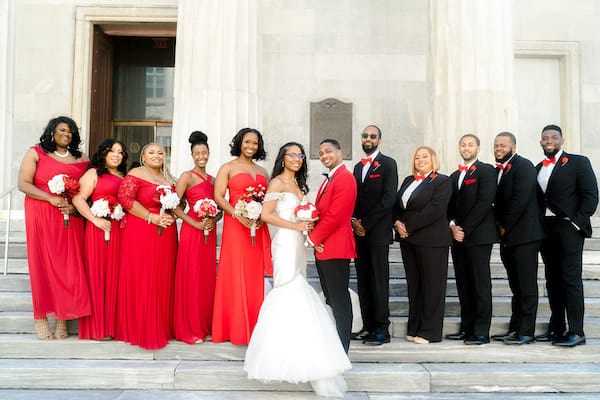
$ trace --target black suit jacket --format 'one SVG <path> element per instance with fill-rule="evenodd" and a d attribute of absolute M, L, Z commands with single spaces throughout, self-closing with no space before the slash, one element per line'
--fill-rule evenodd
<path fill-rule="evenodd" d="M 393 207 L 395 202 L 398 183 L 397 166 L 395 160 L 379 152 L 371 164 L 363 183 L 362 174 L 363 165 L 359 161 L 354 167 L 354 175 L 357 186 L 357 197 L 354 209 L 353 216 L 361 221 L 362 226 L 366 229 L 366 238 L 370 244 L 379 245 L 388 245 L 392 241 L 393 225 Z"/>
<path fill-rule="evenodd" d="M 536 192 L 537 176 L 535 168 L 530 161 L 516 154 L 507 166 L 498 185 L 495 200 L 495 212 L 497 224 L 506 230 L 500 242 L 506 246 L 512 246 L 540 240 L 544 237 L 542 217 L 536 198 Z"/>
<path fill-rule="evenodd" d="M 596 178 L 589 159 L 584 156 L 567 153 L 563 151 L 561 158 L 557 160 L 550 177 L 545 194 L 537 184 L 538 203 L 543 215 L 548 207 L 557 217 L 562 218 L 566 217 L 580 228 L 585 237 L 591 237 L 592 231 L 590 216 L 594 214 L 598 203 L 598 190 Z M 542 166 L 541 161 L 535 168 L 539 172 Z"/>
<path fill-rule="evenodd" d="M 448 220 L 454 220 L 456 225 L 461 227 L 465 235 L 463 243 L 466 246 L 489 244 L 499 241 L 493 207 L 497 184 L 497 171 L 493 166 L 476 160 L 466 174 L 459 191 L 458 182 L 460 174 L 458 170 L 450 175 L 453 191 L 448 210 Z"/>
<path fill-rule="evenodd" d="M 432 247 L 445 247 L 451 244 L 451 234 L 448 226 L 447 211 L 452 192 L 451 182 L 448 176 L 432 172 L 416 189 L 405 206 L 400 198 L 407 188 L 415 179 L 412 175 L 406 177 L 401 185 L 396 198 L 395 219 L 404 222 L 409 235 L 406 239 L 400 239 L 414 245 Z"/>

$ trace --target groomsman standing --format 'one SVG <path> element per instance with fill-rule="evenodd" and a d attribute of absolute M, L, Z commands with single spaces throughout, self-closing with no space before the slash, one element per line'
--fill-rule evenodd
<path fill-rule="evenodd" d="M 464 340 L 464 344 L 475 345 L 489 343 L 489 334 L 492 312 L 491 276 L 490 271 L 490 257 L 493 244 L 499 240 L 494 215 L 493 205 L 497 184 L 497 174 L 493 166 L 482 162 L 477 159 L 480 149 L 480 140 L 476 135 L 466 134 L 459 140 L 459 149 L 463 162 L 451 176 L 453 192 L 448 211 L 453 241 L 451 249 L 456 281 L 461 309 L 461 318 L 460 329 L 458 333 L 446 335 L 446 339 L 455 340 Z"/>
<path fill-rule="evenodd" d="M 325 298 L 327 303 L 332 309 L 339 337 L 346 352 L 348 352 L 351 336 L 353 314 L 351 301 L 349 292 L 350 260 L 356 257 L 355 243 L 351 226 L 351 219 L 356 198 L 356 184 L 354 178 L 343 162 L 343 154 L 338 141 L 334 139 L 325 139 L 320 143 L 319 152 L 320 162 L 329 170 L 317 193 L 316 204 L 320 216 L 315 228 L 308 235 L 307 240 L 309 244 L 315 248 L 316 266 Z"/>
<path fill-rule="evenodd" d="M 561 127 L 554 125 L 548 125 L 542 129 L 540 144 L 546 158 L 536 166 L 538 200 L 544 216 L 544 225 L 546 236 L 542 243 L 541 253 L 545 266 L 546 283 L 551 311 L 549 330 L 544 334 L 536 338 L 540 341 L 552 341 L 553 345 L 572 347 L 586 343 L 583 327 L 584 311 L 584 298 L 582 278 L 582 256 L 584 239 L 591 236 L 592 231 L 590 217 L 595 211 L 598 203 L 598 189 L 596 179 L 589 160 L 584 156 L 566 153 L 562 149 L 563 140 Z M 565 311 L 568 323 L 568 330 L 565 320 Z"/>
<path fill-rule="evenodd" d="M 516 154 L 516 138 L 511 132 L 501 132 L 494 138 L 494 152 L 498 169 L 498 185 L 495 200 L 495 209 L 496 221 L 501 240 L 500 245 L 500 255 L 507 272 L 510 287 L 513 294 L 511 304 L 512 312 L 507 335 L 493 335 L 493 340 L 503 340 L 505 344 L 521 345 L 535 342 L 535 325 L 538 302 L 537 271 L 538 263 L 538 251 L 544 234 L 541 214 L 536 199 L 536 169 L 530 161 Z"/>
<path fill-rule="evenodd" d="M 389 323 L 389 246 L 392 241 L 393 220 L 392 209 L 395 202 L 398 182 L 397 166 L 395 160 L 381 153 L 378 148 L 381 141 L 381 131 L 377 126 L 371 125 L 365 128 L 361 134 L 361 144 L 366 157 L 355 165 L 354 172 L 357 188 L 357 197 L 351 222 L 355 236 L 357 251 L 356 265 L 358 289 L 363 326 L 359 332 L 354 334 L 352 338 L 367 344 L 378 345 L 390 342 Z"/>

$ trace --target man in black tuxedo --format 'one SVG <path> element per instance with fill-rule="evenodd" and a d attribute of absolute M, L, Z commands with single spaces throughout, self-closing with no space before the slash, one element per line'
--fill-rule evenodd
<path fill-rule="evenodd" d="M 353 214 L 352 223 L 357 249 L 357 257 L 355 261 L 363 327 L 358 333 L 353 334 L 353 339 L 360 340 L 367 344 L 378 345 L 390 342 L 389 323 L 389 246 L 392 241 L 393 220 L 392 209 L 395 202 L 398 183 L 397 166 L 395 160 L 382 154 L 378 149 L 381 139 L 381 131 L 377 126 L 368 125 L 361 134 L 361 144 L 366 156 L 354 166 L 354 175 L 357 186 L 357 196 Z"/>
<path fill-rule="evenodd" d="M 477 159 L 480 149 L 480 140 L 476 135 L 466 134 L 459 140 L 459 149 L 463 162 L 451 176 L 453 191 L 448 210 L 448 217 L 453 238 L 453 243 L 451 248 L 456 281 L 461 309 L 461 320 L 459 333 L 446 335 L 446 339 L 455 340 L 464 340 L 464 344 L 473 345 L 489 343 L 489 331 L 491 323 L 492 307 L 490 257 L 493 244 L 499 240 L 494 215 L 493 205 L 497 184 L 497 174 L 493 166 L 482 162 Z"/>
<path fill-rule="evenodd" d="M 494 340 L 503 340 L 505 344 L 521 345 L 535 342 L 535 325 L 538 302 L 537 273 L 539 247 L 544 236 L 541 213 L 536 200 L 536 169 L 530 161 L 516 154 L 516 138 L 511 132 L 501 132 L 494 138 L 494 152 L 498 169 L 498 183 L 495 201 L 495 209 L 496 221 L 501 240 L 500 245 L 500 255 L 507 272 L 510 287 L 513 294 L 511 304 L 512 312 L 507 335 L 493 335 Z"/>
<path fill-rule="evenodd" d="M 542 131 L 540 144 L 546 158 L 536 166 L 537 172 L 537 190 L 539 204 L 544 216 L 544 225 L 546 236 L 542 243 L 541 253 L 545 266 L 546 283 L 551 311 L 549 330 L 544 334 L 536 338 L 541 341 L 552 341 L 553 345 L 572 347 L 586 343 L 583 327 L 584 311 L 584 298 L 582 278 L 582 256 L 584 239 L 591 236 L 592 231 L 590 217 L 595 212 L 598 202 L 598 189 L 596 179 L 589 160 L 584 156 L 566 153 L 562 149 L 563 140 L 561 127 L 554 125 L 547 125 Z M 565 319 L 565 311 L 567 316 L 568 330 Z"/>

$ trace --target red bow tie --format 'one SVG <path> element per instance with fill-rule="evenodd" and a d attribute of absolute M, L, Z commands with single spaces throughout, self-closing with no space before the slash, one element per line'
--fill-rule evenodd
<path fill-rule="evenodd" d="M 557 157 L 553 156 L 549 159 L 546 159 L 542 160 L 543 166 L 546 167 L 550 165 L 550 164 L 554 164 L 556 162 L 556 158 Z"/>
<path fill-rule="evenodd" d="M 425 177 L 425 175 L 416 174 L 412 175 L 414 176 L 415 181 L 419 181 L 424 179 Z"/>
<path fill-rule="evenodd" d="M 504 171 L 505 167 L 503 164 L 499 163 L 498 164 L 497 162 L 496 167 L 499 169 L 503 171 Z"/>
<path fill-rule="evenodd" d="M 369 157 L 365 158 L 362 158 L 361 161 L 362 165 L 364 166 L 371 162 L 371 158 Z"/>
<path fill-rule="evenodd" d="M 468 166 L 466 165 L 459 164 L 458 167 L 459 172 L 467 172 L 468 170 Z"/>

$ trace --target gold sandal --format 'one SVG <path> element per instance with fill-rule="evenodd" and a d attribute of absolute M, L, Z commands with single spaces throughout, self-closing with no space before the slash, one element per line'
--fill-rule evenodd
<path fill-rule="evenodd" d="M 49 323 L 47 318 L 42 318 L 44 319 L 38 319 L 34 320 L 35 331 L 36 335 L 39 340 L 50 340 L 54 339 L 54 337 L 50 329 Z"/>
<path fill-rule="evenodd" d="M 57 318 L 56 323 L 55 331 L 54 335 L 56 339 L 65 339 L 69 336 L 68 331 L 67 321 L 65 320 L 58 320 Z"/>

